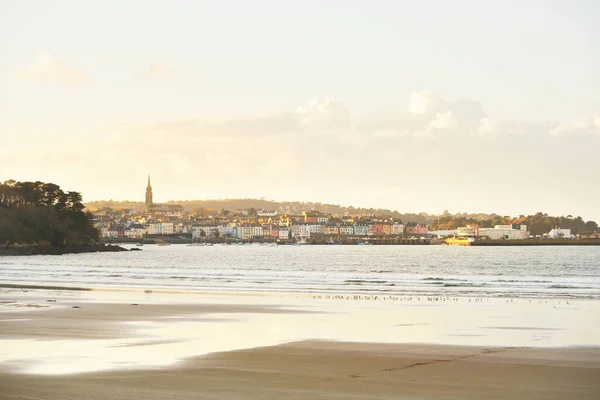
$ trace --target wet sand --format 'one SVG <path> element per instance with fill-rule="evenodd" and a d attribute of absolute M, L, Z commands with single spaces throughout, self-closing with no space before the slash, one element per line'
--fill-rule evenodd
<path fill-rule="evenodd" d="M 417 302 L 340 302 L 300 299 L 294 297 L 190 296 L 54 291 L 25 291 L 13 289 L 0 293 L 0 399 L 414 399 L 600 399 L 600 349 L 597 345 L 598 303 L 549 301 L 539 303 L 462 299 L 441 304 Z M 479 344 L 473 346 L 451 345 L 447 343 Z"/>
<path fill-rule="evenodd" d="M 598 376 L 600 364 L 600 352 L 596 349 L 578 349 L 478 348 L 474 347 L 320 342 L 308 342 L 222 353 L 195 358 L 176 368 L 84 374 L 71 376 L 37 376 L 0 373 L 0 399 L 78 400 L 83 399 L 308 399 L 564 399 L 598 399 L 600 395 Z"/>

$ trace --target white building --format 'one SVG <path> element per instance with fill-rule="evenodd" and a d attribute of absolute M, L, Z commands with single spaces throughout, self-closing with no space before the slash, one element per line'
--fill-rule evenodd
<path fill-rule="evenodd" d="M 367 236 L 369 232 L 368 224 L 364 223 L 355 223 L 354 226 L 354 235 L 361 236 Z"/>
<path fill-rule="evenodd" d="M 277 215 L 277 211 L 275 210 L 261 210 L 257 211 L 257 216 L 260 217 L 273 217 Z"/>
<path fill-rule="evenodd" d="M 253 238 L 254 236 L 254 227 L 252 226 L 238 226 L 237 229 L 237 238 L 244 240 L 249 240 Z"/>
<path fill-rule="evenodd" d="M 161 226 L 161 234 L 166 235 L 170 235 L 175 233 L 175 230 L 174 223 L 168 222 L 164 222 L 160 224 Z"/>
<path fill-rule="evenodd" d="M 354 233 L 354 227 L 351 225 L 347 225 L 343 224 L 339 226 L 339 231 L 341 235 L 353 235 Z"/>
<path fill-rule="evenodd" d="M 238 237 L 238 227 L 235 223 L 231 223 L 225 226 L 221 226 L 218 228 L 220 233 L 221 237 Z"/>
<path fill-rule="evenodd" d="M 145 230 L 143 226 L 139 224 L 133 224 L 126 228 L 123 235 L 129 238 L 142 238 L 145 233 Z"/>
<path fill-rule="evenodd" d="M 550 238 L 556 239 L 559 238 L 563 238 L 567 239 L 574 238 L 575 236 L 571 234 L 571 230 L 569 229 L 563 229 L 557 228 L 559 229 L 553 229 L 546 235 Z"/>
<path fill-rule="evenodd" d="M 401 223 L 394 222 L 391 226 L 391 235 L 402 235 L 404 232 L 404 225 Z"/>
<path fill-rule="evenodd" d="M 303 223 L 299 223 L 301 224 L 293 224 L 291 227 L 292 233 L 292 237 L 297 238 L 306 238 L 306 239 L 310 238 L 310 225 Z"/>
<path fill-rule="evenodd" d="M 278 237 L 280 239 L 288 239 L 289 237 L 289 228 L 286 226 L 281 226 L 277 229 L 279 230 Z"/>
<path fill-rule="evenodd" d="M 252 238 L 257 238 L 262 237 L 262 226 L 258 225 L 256 225 L 251 227 L 252 229 Z"/>
<path fill-rule="evenodd" d="M 162 233 L 161 228 L 161 224 L 159 223 L 149 223 L 147 227 L 147 234 L 152 235 L 160 234 Z"/>
<path fill-rule="evenodd" d="M 514 225 L 497 225 L 493 228 L 479 228 L 479 235 L 487 236 L 491 239 L 496 240 L 502 239 L 511 240 L 521 240 L 527 238 L 529 235 L 526 225 L 512 224 Z"/>
<path fill-rule="evenodd" d="M 459 236 L 477 236 L 480 234 L 480 230 L 478 225 L 469 225 L 462 227 L 458 227 L 457 231 Z"/>
<path fill-rule="evenodd" d="M 309 224 L 308 227 L 310 234 L 321 233 L 323 232 L 323 229 L 321 224 Z"/>

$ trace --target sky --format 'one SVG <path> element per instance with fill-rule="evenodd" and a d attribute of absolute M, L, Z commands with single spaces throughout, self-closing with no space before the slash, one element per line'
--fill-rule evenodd
<path fill-rule="evenodd" d="M 38 1 L 2 0 L 0 4 L 0 179 L 54 181 L 65 189 L 80 191 L 85 200 L 143 200 L 147 174 L 152 174 L 155 201 L 225 198 L 258 198 L 307 201 L 394 209 L 403 212 L 494 212 L 505 215 L 531 214 L 540 211 L 555 215 L 576 215 L 600 221 L 600 29 L 600 2 L 593 0 L 553 1 L 403 1 L 399 0 L 209 1 Z"/>

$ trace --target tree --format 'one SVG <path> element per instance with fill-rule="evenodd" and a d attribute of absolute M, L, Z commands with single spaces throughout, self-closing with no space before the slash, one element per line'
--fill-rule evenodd
<path fill-rule="evenodd" d="M 11 180 L 0 184 L 0 215 L 0 244 L 49 244 L 58 247 L 70 244 L 95 242 L 98 238 L 98 232 L 93 226 L 91 214 L 84 211 L 81 194 L 77 192 L 63 192 L 57 184 L 38 182 L 18 182 Z"/>

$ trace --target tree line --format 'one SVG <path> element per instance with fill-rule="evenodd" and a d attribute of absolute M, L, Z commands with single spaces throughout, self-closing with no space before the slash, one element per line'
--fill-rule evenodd
<path fill-rule="evenodd" d="M 85 211 L 81 194 L 74 191 L 63 191 L 57 184 L 40 182 L 19 182 L 10 180 L 0 184 L 0 245 L 26 244 L 33 245 L 50 245 L 54 247 L 61 247 L 79 244 L 94 244 L 98 239 L 98 231 L 93 225 L 91 213 Z"/>
<path fill-rule="evenodd" d="M 598 231 L 598 224 L 594 221 L 585 221 L 580 217 L 574 217 L 570 215 L 557 217 L 549 215 L 545 213 L 539 212 L 530 216 L 521 215 L 516 218 L 507 216 L 491 215 L 480 217 L 457 215 L 444 215 L 432 221 L 431 226 L 433 230 L 452 230 L 462 226 L 471 225 L 477 225 L 483 228 L 493 227 L 496 225 L 525 224 L 532 235 L 541 235 L 555 228 L 570 229 L 573 234 Z"/>

